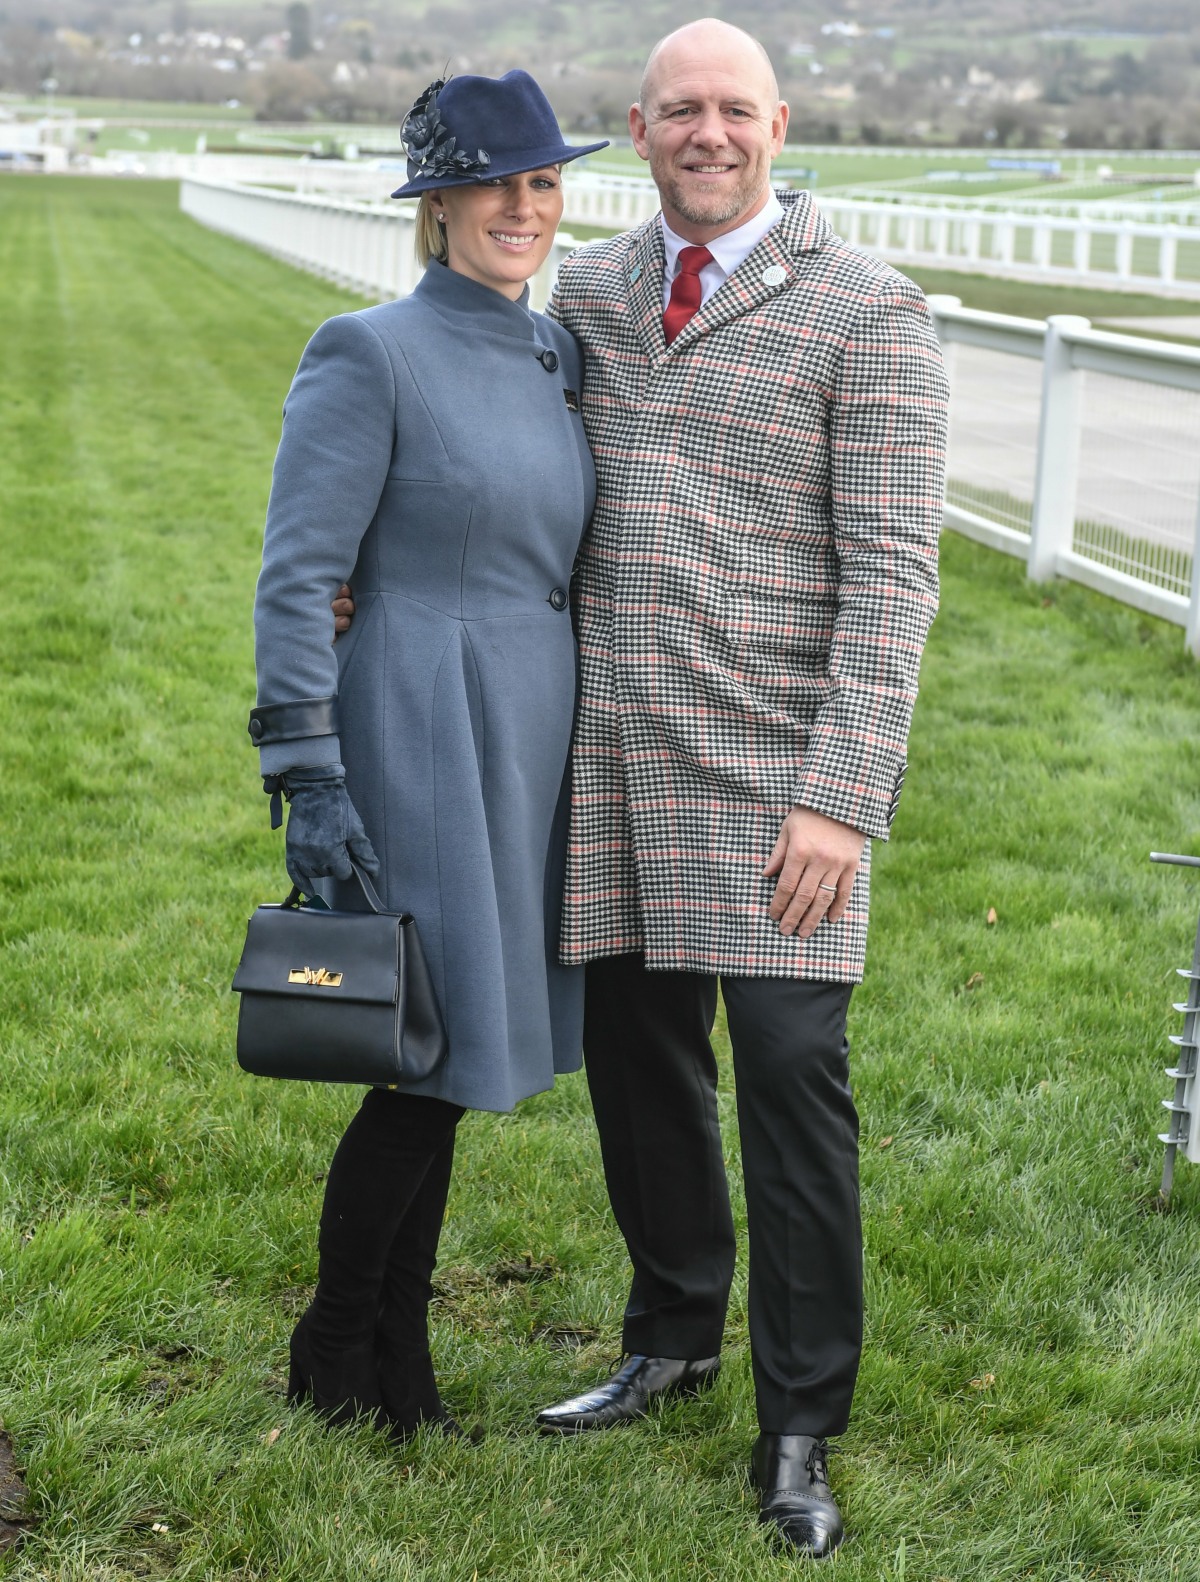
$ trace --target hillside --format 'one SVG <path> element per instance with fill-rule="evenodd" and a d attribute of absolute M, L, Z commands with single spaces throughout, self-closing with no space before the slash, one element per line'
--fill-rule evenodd
<path fill-rule="evenodd" d="M 620 132 L 647 48 L 658 36 L 705 9 L 681 0 L 595 0 L 585 5 L 546 0 L 515 7 L 507 0 L 333 0 L 317 4 L 236 0 L 7 0 L 0 8 L 0 92 L 31 93 L 50 79 L 59 93 L 250 104 L 263 119 L 393 120 L 415 91 L 444 68 L 495 73 L 520 63 L 544 80 L 563 118 L 578 126 Z M 773 54 L 799 141 L 889 141 L 1023 145 L 1194 147 L 1200 145 L 1200 8 L 1191 0 L 965 0 L 717 0 L 709 9 L 757 34 Z"/>

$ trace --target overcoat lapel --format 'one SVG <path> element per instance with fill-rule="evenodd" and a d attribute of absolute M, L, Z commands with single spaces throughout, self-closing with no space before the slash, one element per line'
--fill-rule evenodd
<path fill-rule="evenodd" d="M 631 325 L 642 340 L 649 358 L 655 360 L 662 356 L 666 345 L 662 322 L 662 286 L 665 257 L 661 226 L 657 216 L 634 233 L 626 259 L 626 292 Z"/>
<path fill-rule="evenodd" d="M 818 250 L 832 233 L 829 225 L 805 191 L 790 199 L 784 198 L 785 214 L 777 223 L 680 332 L 670 350 L 682 349 L 731 320 L 756 310 L 763 303 L 791 287 L 804 266 L 804 254 Z"/>

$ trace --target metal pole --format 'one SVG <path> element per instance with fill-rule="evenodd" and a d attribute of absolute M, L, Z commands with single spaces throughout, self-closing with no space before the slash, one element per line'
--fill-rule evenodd
<path fill-rule="evenodd" d="M 1190 1157 L 1194 1149 L 1188 1145 L 1194 1142 L 1189 1125 L 1192 1115 L 1197 1069 L 1197 1046 L 1200 1041 L 1200 920 L 1198 923 L 1191 969 L 1176 969 L 1188 982 L 1188 992 L 1185 1001 L 1173 1007 L 1184 1015 L 1183 1035 L 1172 1035 L 1171 1041 L 1179 1051 L 1175 1067 L 1166 1069 L 1165 1074 L 1176 1082 L 1173 1098 L 1162 1102 L 1171 1115 L 1168 1131 L 1158 1136 L 1165 1146 L 1160 1195 L 1164 1201 L 1168 1200 L 1172 1189 L 1177 1150 L 1182 1144 Z M 1200 857 L 1151 852 L 1150 861 L 1180 866 L 1200 868 Z"/>

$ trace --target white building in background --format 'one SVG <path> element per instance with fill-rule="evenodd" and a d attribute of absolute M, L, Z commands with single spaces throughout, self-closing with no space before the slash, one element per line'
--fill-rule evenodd
<path fill-rule="evenodd" d="M 0 169 L 37 169 L 49 172 L 67 171 L 69 164 L 69 151 L 63 139 L 63 123 L 46 119 L 35 122 L 0 119 Z"/>

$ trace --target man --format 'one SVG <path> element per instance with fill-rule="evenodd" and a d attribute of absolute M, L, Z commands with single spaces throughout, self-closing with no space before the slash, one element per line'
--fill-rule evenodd
<path fill-rule="evenodd" d="M 844 1533 L 825 1470 L 826 1438 L 845 1430 L 860 1353 L 862 1300 L 856 1115 L 849 1085 L 846 1013 L 865 958 L 870 837 L 886 838 L 900 788 L 920 654 L 936 604 L 936 548 L 943 484 L 946 383 L 922 294 L 910 281 L 836 238 L 807 193 L 773 195 L 769 160 L 783 148 L 788 116 L 764 50 L 740 29 L 708 19 L 675 31 L 653 50 L 629 126 L 660 190 L 662 216 L 624 235 L 586 247 L 563 265 L 551 309 L 586 349 L 584 415 L 598 470 L 599 502 L 574 580 L 582 669 L 562 958 L 588 964 L 585 1055 L 611 1200 L 634 1267 L 623 1337 L 628 1363 L 604 1386 L 539 1414 L 542 1430 L 567 1434 L 641 1417 L 654 1397 L 700 1390 L 715 1376 L 735 1252 L 709 1042 L 720 980 L 733 1052 L 749 1224 L 751 1353 L 761 1434 L 751 1458 L 764 1521 L 797 1553 L 824 1557 Z"/>

